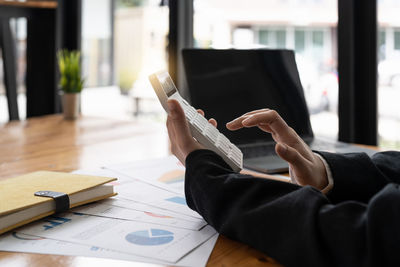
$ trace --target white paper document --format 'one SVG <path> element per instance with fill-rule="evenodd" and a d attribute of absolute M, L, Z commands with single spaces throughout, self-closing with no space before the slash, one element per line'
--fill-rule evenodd
<path fill-rule="evenodd" d="M 132 178 L 139 179 L 145 182 L 168 190 L 176 193 L 184 195 L 184 188 L 185 168 L 175 156 L 166 157 L 157 159 L 131 162 L 124 163 L 107 166 L 105 168 L 113 171 L 119 173 L 126 175 Z"/>
<path fill-rule="evenodd" d="M 172 156 L 165 158 L 124 164 L 92 170 L 78 170 L 73 173 L 119 178 L 110 183 L 114 185 L 117 196 L 73 209 L 71 212 L 50 216 L 20 228 L 16 232 L 0 235 L 0 251 L 11 251 L 106 258 L 170 265 L 194 267 L 205 266 L 217 239 L 218 235 L 214 229 L 206 223 L 200 215 L 188 207 L 184 194 L 184 168 L 176 158 Z"/>
<path fill-rule="evenodd" d="M 189 216 L 202 219 L 201 215 L 191 209 L 187 206 L 185 196 L 159 187 L 157 187 L 140 179 L 133 178 L 123 174 L 107 169 L 100 169 L 96 170 L 83 170 L 75 171 L 74 173 L 114 177 L 119 179 L 113 183 L 116 191 L 119 195 L 118 197 L 120 198 L 134 201 L 149 205 L 154 207 L 168 210 Z"/>
<path fill-rule="evenodd" d="M 197 222 L 187 221 L 183 219 L 177 218 L 160 213 L 155 213 L 150 211 L 150 209 L 147 211 L 139 211 L 105 204 L 95 203 L 73 209 L 73 212 L 78 212 L 84 214 L 113 218 L 128 220 L 132 221 L 145 222 L 168 226 L 175 227 L 192 230 L 199 230 L 203 227 L 208 224 L 203 220 L 198 219 Z"/>
<path fill-rule="evenodd" d="M 168 191 L 157 188 L 145 183 L 140 182 L 136 182 L 132 183 L 123 185 L 116 188 L 120 198 L 126 199 L 139 202 L 144 203 L 148 205 L 172 211 L 196 218 L 203 218 L 198 213 L 190 209 L 187 205 L 185 197 Z"/>
<path fill-rule="evenodd" d="M 169 210 L 159 208 L 135 201 L 130 200 L 121 198 L 117 196 L 110 198 L 97 202 L 99 203 L 103 203 L 105 204 L 123 208 L 135 210 L 145 212 L 151 212 L 157 214 L 161 214 L 166 216 L 170 216 L 175 218 L 179 218 L 184 220 L 187 221 L 195 222 L 204 221 L 204 219 L 197 218 L 179 213 Z"/>
<path fill-rule="evenodd" d="M 13 251 L 30 253 L 49 254 L 73 256 L 77 256 L 103 258 L 141 262 L 149 263 L 162 264 L 164 265 L 169 263 L 121 252 L 110 250 L 95 246 L 85 245 L 62 241 L 24 234 L 16 232 L 0 235 L 0 251 Z M 173 265 L 175 266 L 196 267 L 201 267 L 205 266 L 218 238 L 218 234 L 216 234 L 203 244 Z"/>
<path fill-rule="evenodd" d="M 212 227 L 208 226 L 199 231 L 193 231 L 146 223 L 135 222 L 85 215 L 70 212 L 55 216 L 50 216 L 44 219 L 20 229 L 20 233 L 80 244 L 89 245 L 126 253 L 160 260 L 175 263 L 196 248 L 212 237 L 216 232 Z"/>

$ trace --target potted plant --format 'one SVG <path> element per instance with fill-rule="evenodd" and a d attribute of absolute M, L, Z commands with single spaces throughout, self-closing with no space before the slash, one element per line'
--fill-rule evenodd
<path fill-rule="evenodd" d="M 80 108 L 80 94 L 82 90 L 84 82 L 81 76 L 80 55 L 80 51 L 73 51 L 63 50 L 58 53 L 58 61 L 60 72 L 60 86 L 62 91 L 62 95 L 63 113 L 65 119 L 75 119 L 78 117 Z"/>

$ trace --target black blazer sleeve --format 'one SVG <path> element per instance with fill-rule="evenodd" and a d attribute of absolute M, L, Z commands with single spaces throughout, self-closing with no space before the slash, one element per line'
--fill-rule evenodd
<path fill-rule="evenodd" d="M 357 153 L 339 154 L 323 152 L 316 152 L 324 157 L 330 167 L 334 182 L 334 186 L 327 196 L 334 203 L 338 203 L 345 200 L 353 200 L 360 201 L 364 203 L 368 203 L 372 197 L 390 183 L 400 184 L 400 152 L 390 151 L 377 153 L 370 158 L 366 153 Z"/>
<path fill-rule="evenodd" d="M 309 186 L 301 187 L 293 184 L 265 179 L 254 178 L 250 176 L 234 173 L 224 161 L 214 152 L 206 150 L 196 150 L 187 157 L 186 168 L 185 193 L 189 207 L 199 212 L 209 224 L 222 234 L 234 239 L 248 244 L 274 258 L 286 266 L 400 266 L 400 192 L 398 184 L 388 184 L 375 194 L 367 204 L 355 201 L 350 201 L 334 204 L 322 193 Z"/>

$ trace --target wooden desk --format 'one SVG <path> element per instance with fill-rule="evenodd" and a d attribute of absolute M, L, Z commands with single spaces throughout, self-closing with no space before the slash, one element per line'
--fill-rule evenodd
<path fill-rule="evenodd" d="M 86 117 L 75 121 L 67 121 L 57 114 L 44 117 L 34 118 L 21 122 L 12 122 L 0 127 L 0 179 L 38 170 L 69 171 L 82 168 L 93 168 L 109 164 L 166 156 L 170 153 L 166 129 L 164 124 L 155 124 L 128 122 Z M 90 266 L 94 265 L 103 266 L 133 266 L 131 262 L 93 258 L 19 253 L 0 252 L 0 266 Z M 245 245 L 221 236 L 216 245 L 208 262 L 208 266 L 280 266 L 270 258 L 259 252 Z M 145 263 L 140 266 L 147 266 Z"/>

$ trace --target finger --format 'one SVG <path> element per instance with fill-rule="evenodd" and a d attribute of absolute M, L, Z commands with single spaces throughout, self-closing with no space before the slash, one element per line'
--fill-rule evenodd
<path fill-rule="evenodd" d="M 174 133 L 172 131 L 171 119 L 169 115 L 167 118 L 166 124 L 169 138 L 172 139 L 174 137 Z"/>
<path fill-rule="evenodd" d="M 287 124 L 277 112 L 273 110 L 268 110 L 270 111 L 261 112 L 250 116 L 241 122 L 245 128 L 246 127 L 261 126 L 269 130 L 273 133 L 278 137 L 278 141 L 282 141 L 290 144 L 298 142 L 300 138 L 291 127 L 290 128 Z"/>
<path fill-rule="evenodd" d="M 203 110 L 201 109 L 197 109 L 197 112 L 203 116 L 205 116 L 205 114 Z"/>
<path fill-rule="evenodd" d="M 167 118 L 167 122 L 166 122 L 168 134 L 170 141 L 170 149 L 173 154 L 175 154 L 178 152 L 177 145 L 177 139 L 174 127 L 173 128 L 171 116 L 168 116 Z"/>
<path fill-rule="evenodd" d="M 266 111 L 260 112 L 252 114 L 253 115 L 248 115 L 244 121 L 242 122 L 245 127 L 249 126 L 251 127 L 261 125 L 270 125 L 270 126 L 275 122 L 277 121 L 286 124 L 286 123 L 276 111 L 272 110 L 268 110 Z"/>
<path fill-rule="evenodd" d="M 264 108 L 262 109 L 254 110 L 246 113 L 242 115 L 247 115 L 245 116 L 251 115 L 262 112 L 270 110 L 269 108 Z"/>
<path fill-rule="evenodd" d="M 193 138 L 192 138 L 188 124 L 183 110 L 178 101 L 174 99 L 170 99 L 167 103 L 169 110 L 169 115 L 172 128 L 173 127 L 176 140 L 182 145 L 188 144 L 189 143 L 194 142 Z"/>
<path fill-rule="evenodd" d="M 169 116 L 168 115 L 166 124 L 169 138 L 170 139 L 171 151 L 173 152 L 175 151 L 173 151 L 176 144 L 174 143 L 176 142 L 175 140 L 176 138 L 174 129 L 171 121 L 171 117 Z"/>
<path fill-rule="evenodd" d="M 235 119 L 232 121 L 227 123 L 226 125 L 227 129 L 231 130 L 232 131 L 238 130 L 244 127 L 242 123 L 242 121 L 248 118 L 248 116 L 244 115 L 240 117 Z"/>
<path fill-rule="evenodd" d="M 298 135 L 292 128 L 287 125 L 287 124 L 277 112 L 273 110 L 269 110 L 252 115 L 241 123 L 246 127 L 250 127 L 257 126 L 263 128 L 272 134 L 273 139 L 277 142 L 284 143 L 289 146 L 295 148 L 303 156 L 309 160 L 313 158 L 312 152 L 308 146 Z"/>
<path fill-rule="evenodd" d="M 262 124 L 262 123 L 257 126 L 261 129 L 261 130 L 269 133 L 273 133 L 273 131 L 271 127 L 267 124 Z"/>
<path fill-rule="evenodd" d="M 281 143 L 277 143 L 275 147 L 275 150 L 279 157 L 286 161 L 290 164 L 292 165 L 292 167 L 298 170 L 306 170 L 310 163 L 307 159 L 302 156 L 297 150 L 291 147 Z"/>
<path fill-rule="evenodd" d="M 209 119 L 209 123 L 210 123 L 215 127 L 217 127 L 217 122 L 214 118 L 210 118 L 212 119 Z"/>
<path fill-rule="evenodd" d="M 176 137 L 175 130 L 172 124 L 172 120 L 170 116 L 169 117 L 168 115 L 166 124 L 169 138 L 171 142 L 171 145 L 175 145 L 176 140 L 175 142 Z"/>
<path fill-rule="evenodd" d="M 242 123 L 242 121 L 246 119 L 250 116 L 259 113 L 268 111 L 271 109 L 266 108 L 265 109 L 253 110 L 255 111 L 248 112 L 237 118 L 227 123 L 226 126 L 229 130 L 236 130 L 240 129 L 244 127 Z"/>
<path fill-rule="evenodd" d="M 178 143 L 177 142 L 176 132 L 172 123 L 172 119 L 171 116 L 168 116 L 167 121 L 167 128 L 170 141 L 170 149 L 171 153 L 175 155 L 180 161 L 185 167 L 185 156 L 180 148 Z"/>

